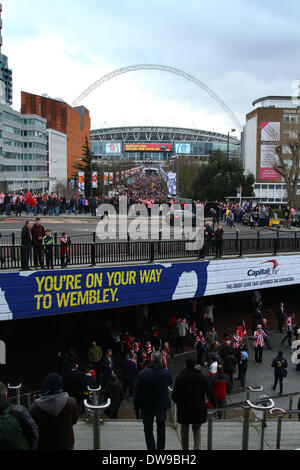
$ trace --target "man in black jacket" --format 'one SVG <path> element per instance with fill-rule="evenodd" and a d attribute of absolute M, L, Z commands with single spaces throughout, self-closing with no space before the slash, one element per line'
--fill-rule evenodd
<path fill-rule="evenodd" d="M 31 221 L 27 221 L 22 229 L 21 234 L 21 264 L 22 270 L 28 270 L 29 268 L 29 260 L 32 243 L 32 238 L 31 229 L 32 223 Z"/>
<path fill-rule="evenodd" d="M 165 434 L 166 412 L 170 407 L 170 401 L 168 393 L 168 388 L 173 382 L 170 372 L 166 369 L 162 363 L 162 357 L 160 352 L 154 352 L 151 356 L 152 361 L 147 368 L 140 371 L 137 376 L 134 389 L 133 400 L 135 410 L 141 410 L 147 449 L 151 451 L 157 450 L 161 451 L 165 449 Z M 153 425 L 154 417 L 156 417 L 157 429 L 157 444 L 156 446 L 153 431 Z"/>
<path fill-rule="evenodd" d="M 193 358 L 187 358 L 185 361 L 185 368 L 176 379 L 172 395 L 172 400 L 177 404 L 177 419 L 181 426 L 181 432 L 182 450 L 189 450 L 189 425 L 192 424 L 192 427 L 194 439 L 194 450 L 200 450 L 200 426 L 207 421 L 207 409 L 205 401 L 207 396 L 212 405 L 216 407 L 216 398 L 204 375 L 200 371 L 195 369 L 195 362 Z"/>

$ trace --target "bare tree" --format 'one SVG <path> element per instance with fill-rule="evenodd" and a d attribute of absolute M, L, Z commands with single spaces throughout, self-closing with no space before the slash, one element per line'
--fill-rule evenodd
<path fill-rule="evenodd" d="M 291 207 L 296 207 L 297 201 L 297 187 L 300 175 L 300 170 L 299 166 L 300 160 L 300 125 L 296 122 L 291 123 L 283 123 L 282 130 L 282 136 L 280 139 L 280 132 L 277 127 L 270 131 L 269 133 L 271 144 L 262 145 L 265 149 L 265 161 L 269 162 L 270 167 L 281 177 L 286 186 L 288 205 Z"/>

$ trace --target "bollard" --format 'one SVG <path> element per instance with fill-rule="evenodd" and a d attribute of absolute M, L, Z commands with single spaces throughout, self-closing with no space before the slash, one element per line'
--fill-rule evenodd
<path fill-rule="evenodd" d="M 261 435 L 260 446 L 260 450 L 263 450 L 264 448 L 264 441 L 265 427 L 264 423 L 266 422 L 266 411 L 263 411 L 263 417 L 261 423 Z"/>
<path fill-rule="evenodd" d="M 242 450 L 248 450 L 249 438 L 249 431 L 250 411 L 250 407 L 245 407 L 244 410 L 243 424 L 242 443 Z"/>
<path fill-rule="evenodd" d="M 290 411 L 294 408 L 292 408 L 293 404 L 293 397 L 290 397 L 289 400 L 289 411 Z M 291 419 L 292 418 L 292 414 L 290 413 L 288 415 L 288 419 Z"/>
<path fill-rule="evenodd" d="M 276 446 L 276 450 L 280 450 L 281 438 L 282 419 L 284 417 L 281 415 L 278 416 L 277 429 Z"/>
<path fill-rule="evenodd" d="M 207 445 L 207 450 L 212 450 L 212 445 L 213 427 L 213 413 L 208 413 L 208 423 L 207 440 L 208 438 Z"/>
<path fill-rule="evenodd" d="M 106 403 L 102 405 L 92 405 L 88 404 L 87 400 L 84 400 L 84 405 L 87 410 L 93 412 L 93 446 L 94 450 L 99 450 L 101 449 L 101 445 L 100 424 L 100 413 L 102 409 L 105 409 L 109 407 L 111 403 L 111 399 L 108 399 Z"/>

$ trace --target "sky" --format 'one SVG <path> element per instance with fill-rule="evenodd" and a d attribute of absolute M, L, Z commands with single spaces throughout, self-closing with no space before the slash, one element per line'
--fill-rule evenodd
<path fill-rule="evenodd" d="M 299 24 L 300 2 L 296 0 L 281 1 L 276 0 L 187 0 L 67 0 L 2 0 L 3 38 L 2 53 L 8 56 L 9 66 L 13 71 L 13 109 L 20 110 L 20 90 L 36 94 L 46 94 L 53 98 L 60 98 L 72 105 L 81 93 L 106 74 L 127 66 L 142 64 L 156 64 L 173 67 L 193 76 L 216 94 L 227 106 L 242 125 L 255 99 L 269 95 L 293 95 L 294 82 L 300 78 L 300 31 Z M 157 125 L 193 128 L 225 133 L 236 127 L 235 136 L 240 137 L 236 124 L 218 103 L 203 89 L 181 76 L 158 70 L 130 72 L 120 75 L 102 84 L 80 102 L 90 110 L 92 129 L 128 125 Z"/>

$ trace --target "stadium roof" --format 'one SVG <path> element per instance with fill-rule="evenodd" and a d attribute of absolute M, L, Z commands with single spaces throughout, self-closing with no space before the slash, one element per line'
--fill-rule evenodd
<path fill-rule="evenodd" d="M 154 126 L 127 126 L 125 127 L 119 127 L 95 129 L 90 131 L 91 140 L 96 141 L 113 141 L 136 142 L 156 142 L 171 143 L 175 141 L 184 142 L 222 142 L 226 143 L 228 139 L 228 135 L 210 131 L 185 128 Z M 240 140 L 230 134 L 229 139 L 231 144 L 240 145 Z"/>

